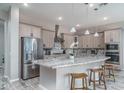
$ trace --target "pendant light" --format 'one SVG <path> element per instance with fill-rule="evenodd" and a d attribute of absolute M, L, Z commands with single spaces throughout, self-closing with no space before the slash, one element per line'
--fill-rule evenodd
<path fill-rule="evenodd" d="M 71 32 L 73 33 L 77 31 L 76 30 L 75 27 L 72 27 L 70 31 Z M 75 18 L 73 18 L 74 16 L 74 12 L 73 14 L 74 10 L 73 8 L 74 8 L 72 3 L 72 20 Z M 74 22 L 72 22 L 72 23 L 73 23 Z"/>
<path fill-rule="evenodd" d="M 95 32 L 94 37 L 99 37 L 99 36 L 98 32 Z"/>
<path fill-rule="evenodd" d="M 70 31 L 71 32 L 76 32 L 76 31 L 75 27 L 72 27 Z"/>
<path fill-rule="evenodd" d="M 85 36 L 86 35 L 90 34 L 88 28 L 85 32 Z"/>
<path fill-rule="evenodd" d="M 87 16 L 86 14 L 87 18 L 87 25 L 86 26 L 87 28 L 84 34 L 87 35 L 91 34 L 90 33 L 88 29 L 88 4 L 85 5 L 87 5 L 86 12 Z"/>
<path fill-rule="evenodd" d="M 99 35 L 98 33 L 99 32 L 95 32 L 94 37 L 99 37 Z M 97 28 L 96 26 L 96 31 L 97 31 Z"/>

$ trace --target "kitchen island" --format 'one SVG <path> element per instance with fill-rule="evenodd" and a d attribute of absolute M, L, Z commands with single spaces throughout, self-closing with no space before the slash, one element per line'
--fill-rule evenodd
<path fill-rule="evenodd" d="M 105 60 L 109 59 L 109 57 L 101 56 L 86 56 L 74 58 L 74 60 L 72 59 L 70 59 L 66 56 L 57 58 L 55 57 L 47 59 L 42 60 L 38 60 L 33 63 L 36 64 L 40 65 L 40 82 L 39 80 L 40 86 L 44 89 L 48 89 L 53 90 L 57 89 L 64 90 L 69 90 L 70 88 L 70 74 L 68 73 L 81 73 L 83 72 L 88 74 L 88 69 L 96 67 L 100 67 L 103 63 L 104 65 Z M 81 84 L 81 82 L 80 81 L 76 81 L 76 86 L 80 86 Z"/>

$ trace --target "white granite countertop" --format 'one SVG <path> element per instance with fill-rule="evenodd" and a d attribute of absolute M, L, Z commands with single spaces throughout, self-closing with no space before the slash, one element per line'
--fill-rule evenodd
<path fill-rule="evenodd" d="M 111 57 L 99 56 L 84 56 L 76 58 L 74 60 L 67 58 L 69 57 L 64 56 L 63 57 L 59 57 L 55 58 L 55 57 L 50 58 L 41 60 L 37 60 L 32 63 L 47 67 L 54 69 L 65 67 L 73 66 L 77 65 L 90 64 L 91 63 L 102 62 L 110 58 Z"/>

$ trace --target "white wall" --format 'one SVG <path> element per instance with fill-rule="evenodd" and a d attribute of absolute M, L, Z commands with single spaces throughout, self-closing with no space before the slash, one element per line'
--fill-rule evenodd
<path fill-rule="evenodd" d="M 0 19 L 5 20 L 7 20 L 8 16 L 6 12 L 0 11 Z"/>
<path fill-rule="evenodd" d="M 15 6 L 11 6 L 10 9 L 8 17 L 8 24 L 5 24 L 9 27 L 5 30 L 5 36 L 6 40 L 5 45 L 6 50 L 4 51 L 6 51 L 5 56 L 6 54 L 6 66 L 5 64 L 6 73 L 5 73 L 6 75 L 9 79 L 11 81 L 17 80 L 19 77 L 18 78 L 19 74 L 19 8 Z"/>
<path fill-rule="evenodd" d="M 0 25 L 0 66 L 2 63 L 2 58 L 4 54 L 4 25 Z"/>

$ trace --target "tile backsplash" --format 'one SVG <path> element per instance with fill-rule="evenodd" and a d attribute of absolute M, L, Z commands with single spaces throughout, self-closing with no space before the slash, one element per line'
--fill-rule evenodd
<path fill-rule="evenodd" d="M 69 51 L 72 50 L 74 51 L 72 52 L 76 55 L 74 56 L 80 56 L 81 55 L 85 56 L 98 55 L 104 55 L 105 53 L 105 49 L 99 48 L 80 48 L 76 49 L 66 49 L 66 54 L 69 54 Z"/>
<path fill-rule="evenodd" d="M 63 48 L 64 52 L 62 53 L 69 54 L 70 54 L 70 50 L 72 53 L 72 50 L 75 55 L 76 56 L 80 56 L 81 55 L 85 56 L 94 55 L 104 55 L 105 53 L 105 49 L 103 48 L 74 48 L 76 49 L 68 48 Z M 44 49 L 44 53 L 45 51 L 44 55 L 51 55 L 51 50 L 53 49 L 50 48 L 48 49 Z"/>

